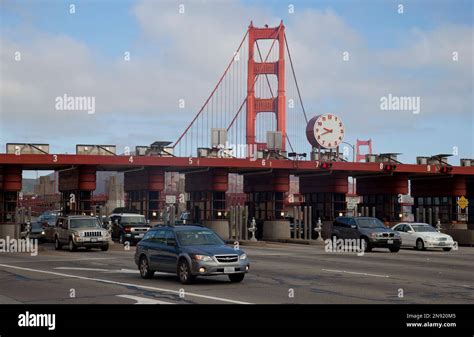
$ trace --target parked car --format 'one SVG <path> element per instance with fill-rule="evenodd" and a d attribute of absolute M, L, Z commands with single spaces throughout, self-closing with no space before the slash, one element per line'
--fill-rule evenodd
<path fill-rule="evenodd" d="M 454 239 L 449 235 L 441 233 L 431 225 L 424 223 L 401 223 L 394 226 L 393 230 L 397 231 L 401 235 L 402 241 L 402 246 L 411 247 L 420 250 L 426 250 L 426 248 L 441 248 L 445 251 L 450 251 L 454 245 Z"/>
<path fill-rule="evenodd" d="M 148 231 L 143 238 L 137 245 L 135 256 L 135 262 L 139 269 L 141 277 L 147 279 L 152 278 L 155 271 L 163 272 L 176 273 L 181 283 L 186 284 L 192 283 L 197 276 L 228 275 L 231 282 L 241 282 L 249 269 L 249 259 L 244 251 L 227 246 L 223 240 L 213 231 L 205 227 L 188 225 L 180 226 L 157 226 Z"/>
<path fill-rule="evenodd" d="M 112 224 L 112 238 L 118 240 L 122 245 L 129 241 L 129 244 L 136 244 L 143 238 L 145 234 L 151 227 L 148 222 L 144 216 L 140 214 L 130 213 L 121 213 L 119 214 L 112 214 L 109 216 Z"/>
<path fill-rule="evenodd" d="M 39 243 L 40 242 L 45 240 L 45 231 L 42 224 L 38 222 L 36 222 L 29 224 L 29 228 L 28 229 L 28 225 L 22 226 L 23 227 L 20 234 L 20 238 L 23 239 L 29 238 L 30 239 L 37 239 Z"/>
<path fill-rule="evenodd" d="M 93 248 L 99 248 L 103 251 L 108 251 L 110 237 L 107 230 L 102 228 L 97 218 L 89 216 L 70 215 L 68 216 L 62 216 L 58 217 L 55 229 L 54 239 L 55 243 L 55 249 L 60 250 L 65 245 L 67 245 L 70 251 L 75 251 L 78 247 Z"/>
<path fill-rule="evenodd" d="M 387 248 L 392 252 L 398 252 L 400 248 L 402 240 L 399 233 L 391 229 L 384 226 L 383 222 L 376 218 L 372 217 L 337 217 L 333 224 L 331 238 L 334 237 L 342 239 L 360 239 L 364 246 L 365 251 L 369 252 L 374 248 Z"/>

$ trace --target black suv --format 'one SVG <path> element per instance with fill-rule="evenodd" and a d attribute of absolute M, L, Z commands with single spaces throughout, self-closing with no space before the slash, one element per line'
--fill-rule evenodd
<path fill-rule="evenodd" d="M 118 239 L 119 243 L 124 244 L 127 242 L 130 244 L 135 244 L 143 238 L 145 234 L 151 227 L 146 219 L 143 215 L 132 213 L 123 213 L 119 214 L 112 214 L 109 216 L 111 223 L 112 239 Z"/>
<path fill-rule="evenodd" d="M 364 251 L 369 251 L 373 248 L 388 248 L 392 252 L 398 252 L 401 245 L 401 238 L 398 232 L 384 226 L 384 225 L 379 219 L 372 217 L 337 217 L 333 224 L 331 238 L 342 239 L 359 239 L 364 246 Z"/>
<path fill-rule="evenodd" d="M 139 269 L 141 277 L 147 279 L 152 278 L 155 271 L 163 272 L 176 273 L 183 284 L 188 284 L 193 282 L 196 276 L 228 275 L 231 282 L 241 282 L 249 269 L 249 261 L 244 251 L 226 246 L 225 242 L 213 231 L 205 227 L 188 225 L 180 226 L 158 226 L 149 230 L 137 245 L 135 256 L 135 262 Z"/>

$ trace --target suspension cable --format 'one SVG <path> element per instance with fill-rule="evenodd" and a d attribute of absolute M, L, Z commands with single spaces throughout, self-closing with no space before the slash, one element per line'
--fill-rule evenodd
<path fill-rule="evenodd" d="M 302 109 L 305 119 L 306 123 L 308 123 L 308 120 L 303 103 L 298 84 L 295 73 L 291 56 L 288 44 L 286 37 L 286 34 L 284 34 L 284 37 L 285 43 L 289 58 L 292 72 L 293 76 L 295 82 L 298 95 L 299 99 Z"/>

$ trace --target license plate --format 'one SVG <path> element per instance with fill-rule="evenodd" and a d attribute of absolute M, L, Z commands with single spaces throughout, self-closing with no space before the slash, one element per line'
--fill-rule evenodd
<path fill-rule="evenodd" d="M 137 236 L 135 237 L 141 238 L 145 237 L 144 236 L 143 232 L 142 234 L 135 235 Z"/>
<path fill-rule="evenodd" d="M 235 272 L 235 268 L 233 267 L 224 267 L 224 273 L 229 274 L 229 273 L 233 273 Z"/>
<path fill-rule="evenodd" d="M 91 237 L 90 242 L 97 242 L 97 239 L 96 238 L 92 238 Z"/>
<path fill-rule="evenodd" d="M 439 242 L 439 243 L 440 246 L 444 246 L 445 244 L 445 242 Z"/>
<path fill-rule="evenodd" d="M 387 244 L 393 244 L 393 240 L 387 240 Z"/>

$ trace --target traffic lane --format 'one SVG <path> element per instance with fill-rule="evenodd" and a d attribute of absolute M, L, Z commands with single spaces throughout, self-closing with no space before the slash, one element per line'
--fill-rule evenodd
<path fill-rule="evenodd" d="M 333 254 L 329 257 L 318 247 L 280 247 L 260 248 L 252 253 L 246 248 L 252 259 L 252 269 L 242 284 L 229 284 L 226 277 L 218 278 L 200 278 L 195 285 L 183 287 L 187 291 L 196 291 L 213 296 L 228 297 L 232 295 L 233 299 L 259 303 L 378 303 L 382 302 L 389 303 L 402 300 L 395 294 L 400 288 L 400 280 L 373 280 L 374 276 L 361 274 L 345 274 L 324 270 L 313 257 L 310 253 L 319 253 L 319 260 L 327 259 L 343 261 L 353 268 L 360 265 L 360 256 L 354 264 L 354 256 L 345 256 L 338 254 Z M 81 251 L 74 253 L 70 253 L 66 251 L 50 252 L 71 259 L 78 259 L 68 264 L 69 268 L 80 268 L 76 270 L 66 270 L 70 274 L 97 276 L 97 272 L 94 268 L 105 266 L 117 270 L 137 267 L 133 264 L 133 251 L 119 250 L 105 253 Z M 421 284 L 404 281 L 405 296 L 401 299 L 416 303 L 437 303 L 449 301 L 457 303 L 469 298 L 464 289 L 453 292 L 453 287 L 448 287 L 448 295 L 444 289 L 429 289 Z M 158 275 L 152 280 L 141 280 L 137 274 L 126 273 L 106 274 L 108 279 L 123 281 L 138 282 L 143 285 L 158 284 L 154 287 L 165 286 L 175 289 L 177 285 L 182 287 L 177 281 L 175 275 Z M 92 255 L 100 256 L 109 255 L 115 255 L 117 259 L 106 260 L 94 259 Z M 61 267 L 63 261 L 53 261 L 48 257 L 50 261 L 46 267 L 50 267 L 54 264 L 53 268 Z M 92 256 L 89 261 L 81 256 Z M 399 255 L 386 253 L 387 256 Z M 334 271 L 334 262 L 330 266 Z M 295 295 L 290 297 L 290 291 Z"/>
<path fill-rule="evenodd" d="M 334 253 L 326 252 L 320 247 L 309 246 L 296 252 L 286 249 L 280 250 L 272 249 L 264 252 L 250 248 L 245 248 L 251 260 L 257 257 L 265 259 L 277 258 L 286 259 L 298 256 L 293 262 L 299 265 L 299 268 L 312 268 L 309 266 L 317 266 L 322 268 L 365 273 L 387 275 L 404 281 L 408 274 L 411 280 L 418 277 L 420 281 L 433 278 L 455 284 L 472 285 L 474 277 L 474 270 L 471 265 L 474 258 L 474 249 L 467 247 L 462 247 L 457 251 L 448 252 L 438 251 L 429 251 L 401 250 L 397 253 L 393 253 L 383 250 L 378 250 L 358 256 L 354 253 Z"/>
<path fill-rule="evenodd" d="M 103 277 L 96 272 L 90 275 L 77 275 L 61 272 L 56 272 L 38 268 L 19 267 L 0 264 L 0 285 L 2 289 L 0 293 L 0 303 L 24 303 L 28 304 L 40 303 L 76 304 L 95 303 L 99 304 L 106 303 L 134 303 L 138 300 L 148 304 L 154 301 L 158 304 L 225 304 L 229 303 L 246 304 L 240 301 L 203 294 L 191 292 L 187 289 L 181 288 L 177 289 L 165 288 L 156 283 L 150 282 L 133 277 L 127 282 L 110 274 Z"/>
<path fill-rule="evenodd" d="M 155 297 L 169 301 L 173 300 L 178 303 L 199 303 L 203 304 L 220 303 L 240 303 L 240 301 L 225 297 L 218 297 L 212 296 L 212 288 L 195 288 L 197 293 L 191 292 L 189 287 L 181 285 L 174 274 L 157 273 L 154 280 L 142 280 L 133 259 L 134 250 L 121 250 L 105 252 L 80 250 L 73 253 L 66 251 L 56 251 L 47 248 L 41 255 L 33 256 L 26 254 L 9 254 L 0 264 L 0 272 L 14 273 L 18 279 L 36 279 L 38 288 L 42 288 L 41 275 L 49 275 L 53 278 L 64 279 L 67 285 L 77 285 L 78 280 L 87 282 L 79 282 L 78 286 L 85 289 L 93 289 L 92 283 L 102 283 L 124 287 L 136 291 L 146 297 Z M 201 284 L 210 286 L 225 285 L 229 284 L 228 278 L 224 276 L 219 279 L 204 279 L 197 281 Z M 48 299 L 54 302 L 62 303 L 63 299 L 73 303 L 77 303 L 77 298 L 72 300 L 50 296 L 46 286 L 45 298 L 39 296 L 40 303 L 50 303 Z M 26 298 L 22 297 L 23 291 L 11 291 L 18 301 L 28 301 L 28 296 L 36 292 L 29 292 Z M 19 290 L 18 285 L 10 283 L 8 288 L 0 288 L 0 296 L 13 290 Z M 83 296 L 83 300 L 88 301 L 87 298 L 94 298 L 89 296 Z M 44 289 L 37 289 L 38 293 L 43 293 Z M 0 287 L 4 283 L 11 282 L 9 281 L 0 282 Z M 114 299 L 111 303 L 116 303 L 118 299 Z M 89 303 L 95 303 L 92 299 Z"/>
<path fill-rule="evenodd" d="M 311 268 L 309 262 L 303 262 L 299 259 L 294 260 L 286 256 L 288 264 L 284 266 L 270 259 L 263 261 L 258 261 L 253 264 L 253 274 L 258 277 L 258 282 L 268 288 L 272 285 L 280 288 L 280 294 L 287 287 L 295 289 L 295 297 L 298 302 L 311 303 L 474 303 L 473 287 L 456 282 L 440 282 L 439 277 L 432 279 L 423 275 L 415 277 L 406 273 L 401 265 L 398 274 L 404 274 L 403 278 L 392 277 L 390 273 L 394 273 L 394 267 L 383 269 L 377 269 L 376 273 L 371 272 L 352 261 L 346 261 L 344 267 L 336 270 L 333 266 L 326 268 L 313 264 Z M 284 303 L 292 303 L 291 299 L 287 298 Z M 345 257 L 338 256 L 339 261 Z M 273 272 L 278 269 L 278 273 Z"/>

